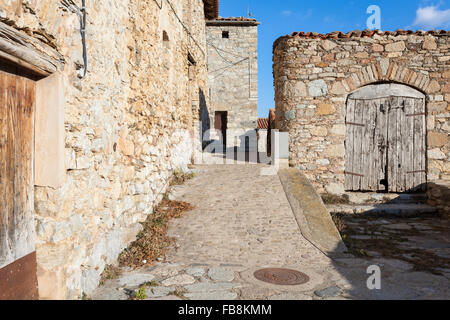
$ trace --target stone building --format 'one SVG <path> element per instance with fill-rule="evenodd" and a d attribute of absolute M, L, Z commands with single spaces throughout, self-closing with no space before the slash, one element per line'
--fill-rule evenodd
<path fill-rule="evenodd" d="M 3 287 L 26 277 L 28 286 L 35 288 L 36 273 L 40 298 L 67 299 L 78 298 L 96 288 L 105 265 L 114 262 L 121 251 L 130 243 L 141 228 L 140 224 L 162 198 L 174 169 L 186 170 L 201 147 L 199 120 L 201 109 L 207 108 L 209 92 L 207 70 L 206 19 L 218 16 L 217 0 L 115 0 L 87 1 L 83 11 L 83 0 L 65 1 L 41 0 L 37 1 L 1 0 L 0 5 L 0 99 L 2 126 L 0 131 L 1 179 L 1 194 L 5 197 L 0 210 L 0 298 L 38 296 L 29 289 L 29 295 Z M 86 12 L 85 42 L 79 32 Z M 12 279 L 2 277 L 18 266 Z M 10 191 L 21 187 L 20 195 Z M 17 133 L 15 127 L 27 129 Z M 83 55 L 85 43 L 87 59 Z"/>
<path fill-rule="evenodd" d="M 210 140 L 220 140 L 228 148 L 237 148 L 256 151 L 257 141 L 255 130 L 257 126 L 258 84 L 258 63 L 257 59 L 258 33 L 258 23 L 255 19 L 245 18 L 224 18 L 216 16 L 206 21 L 206 36 L 208 56 L 208 69 L 210 97 L 211 101 L 210 110 L 210 120 L 212 132 Z"/>
<path fill-rule="evenodd" d="M 301 169 L 321 192 L 341 194 L 347 191 L 387 191 L 395 193 L 422 190 L 431 181 L 450 181 L 450 40 L 448 31 L 416 32 L 399 30 L 395 32 L 358 31 L 345 34 L 338 32 L 328 34 L 306 33 L 297 33 L 279 38 L 274 44 L 273 52 L 276 105 L 276 128 L 290 134 L 290 165 Z"/>

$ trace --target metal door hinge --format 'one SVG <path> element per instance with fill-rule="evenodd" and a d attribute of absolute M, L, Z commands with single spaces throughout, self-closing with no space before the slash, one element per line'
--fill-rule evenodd
<path fill-rule="evenodd" d="M 424 116 L 427 114 L 425 113 L 418 113 L 414 114 L 409 114 L 405 115 L 408 117 L 419 116 Z"/>
<path fill-rule="evenodd" d="M 408 171 L 407 174 L 422 173 L 427 173 L 427 170 L 419 170 L 415 171 Z"/>
<path fill-rule="evenodd" d="M 345 124 L 358 126 L 365 127 L 365 124 L 361 124 L 352 122 L 347 122 L 346 120 Z"/>
<path fill-rule="evenodd" d="M 344 174 L 357 176 L 362 177 L 364 177 L 364 175 L 350 172 L 346 171 L 344 171 Z"/>

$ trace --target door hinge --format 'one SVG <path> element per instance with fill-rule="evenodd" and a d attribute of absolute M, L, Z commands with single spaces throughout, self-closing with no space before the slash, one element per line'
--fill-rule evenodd
<path fill-rule="evenodd" d="M 414 114 L 409 114 L 405 115 L 408 117 L 419 116 L 424 116 L 427 114 L 425 113 L 418 113 Z"/>
<path fill-rule="evenodd" d="M 346 171 L 344 171 L 344 174 L 357 176 L 362 177 L 364 177 L 364 175 L 350 172 Z"/>
<path fill-rule="evenodd" d="M 352 122 L 345 122 L 345 124 L 358 126 L 365 127 L 365 124 L 361 124 Z"/>

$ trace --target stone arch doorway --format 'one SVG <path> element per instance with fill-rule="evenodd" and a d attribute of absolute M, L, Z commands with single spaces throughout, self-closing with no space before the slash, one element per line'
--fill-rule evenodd
<path fill-rule="evenodd" d="M 345 163 L 345 188 L 349 191 L 364 191 L 407 192 L 424 190 L 427 181 L 426 172 L 426 127 L 425 94 L 404 84 L 390 83 L 388 84 L 373 84 L 360 88 L 348 96 L 346 107 L 346 135 L 345 146 L 346 150 Z"/>

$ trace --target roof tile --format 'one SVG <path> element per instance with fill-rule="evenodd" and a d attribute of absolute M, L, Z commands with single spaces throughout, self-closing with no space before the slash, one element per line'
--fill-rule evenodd
<path fill-rule="evenodd" d="M 241 17 L 218 17 L 213 20 L 220 21 L 243 21 L 248 22 L 246 21 L 253 22 L 257 22 L 257 20 L 253 18 Z"/>
<path fill-rule="evenodd" d="M 269 127 L 269 125 L 268 118 L 259 118 L 258 121 L 258 129 L 268 129 Z"/>
<path fill-rule="evenodd" d="M 328 39 L 349 38 L 353 38 L 372 37 L 375 35 L 385 36 L 386 35 L 394 36 L 405 35 L 409 35 L 413 34 L 422 36 L 425 35 L 436 35 L 441 36 L 450 35 L 450 31 L 442 30 L 438 30 L 424 31 L 420 30 L 416 31 L 399 29 L 393 32 L 389 31 L 383 31 L 377 30 L 356 30 L 345 33 L 338 31 L 333 32 L 325 34 L 321 34 L 314 32 L 295 32 L 280 38 L 293 38 L 295 37 L 311 39 Z"/>

